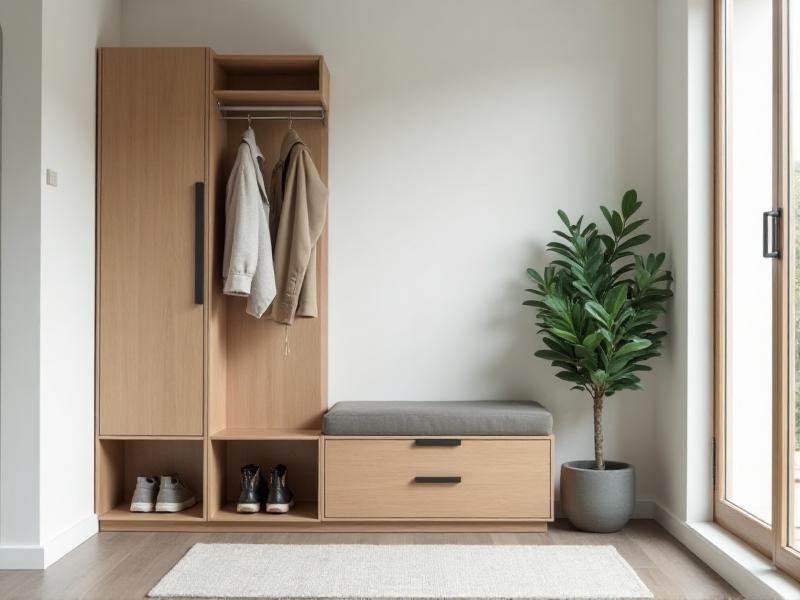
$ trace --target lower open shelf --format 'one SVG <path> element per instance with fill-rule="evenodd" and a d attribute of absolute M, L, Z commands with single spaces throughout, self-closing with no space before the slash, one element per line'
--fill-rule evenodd
<path fill-rule="evenodd" d="M 210 521 L 227 522 L 286 522 L 319 522 L 318 509 L 318 503 L 310 501 L 300 501 L 288 513 L 282 514 L 261 512 L 249 514 L 238 513 L 236 510 L 236 503 L 225 504 L 220 510 L 210 517 Z"/>
<path fill-rule="evenodd" d="M 148 513 L 138 512 L 131 512 L 129 509 L 129 502 L 123 502 L 99 516 L 100 521 L 112 522 L 110 521 L 167 522 L 190 521 L 203 521 L 203 505 L 199 503 L 190 508 L 183 511 L 173 513 L 159 512 L 152 512 Z"/>

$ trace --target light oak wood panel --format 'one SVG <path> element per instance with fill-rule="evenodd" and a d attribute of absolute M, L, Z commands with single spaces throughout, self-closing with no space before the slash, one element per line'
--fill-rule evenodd
<path fill-rule="evenodd" d="M 110 442 L 97 440 L 95 444 L 95 466 L 96 470 L 95 493 L 95 514 L 102 514 L 110 510 L 123 500 L 124 478 L 124 443 L 118 441 Z"/>
<path fill-rule="evenodd" d="M 206 49 L 112 49 L 101 49 L 100 98 L 100 161 L 98 210 L 99 298 L 99 433 L 106 435 L 203 435 L 203 306 L 194 305 L 195 204 L 194 183 L 205 180 L 207 96 Z"/>
<path fill-rule="evenodd" d="M 240 428 L 242 429 L 226 428 L 211 434 L 211 440 L 310 440 L 317 441 L 320 436 L 320 431 L 313 429 L 304 430 L 292 429 Z"/>
<path fill-rule="evenodd" d="M 176 513 L 165 513 L 161 512 L 143 513 L 132 513 L 129 508 L 130 502 L 123 502 L 104 514 L 98 515 L 101 523 L 123 522 L 158 523 L 202 522 L 204 521 L 203 512 L 203 505 L 199 503 L 183 511 Z"/>
<path fill-rule="evenodd" d="M 222 105 L 259 105 L 268 106 L 272 105 L 279 106 L 291 105 L 304 106 L 322 106 L 326 105 L 321 93 L 317 90 L 215 90 L 215 96 Z"/>
<path fill-rule="evenodd" d="M 226 427 L 230 429 L 255 428 L 282 429 L 318 429 L 327 406 L 326 388 L 327 342 L 327 234 L 323 233 L 317 248 L 317 262 L 319 318 L 298 318 L 290 328 L 264 318 L 256 319 L 245 313 L 246 298 L 227 297 L 227 360 Z M 264 177 L 269 180 L 272 167 L 278 159 L 281 144 L 288 127 L 286 121 L 253 121 L 252 126 L 265 159 Z M 308 146 L 323 179 L 327 181 L 327 129 L 320 121 L 294 121 L 293 126 Z M 246 121 L 229 121 L 225 170 L 230 171 L 243 132 L 247 126 Z"/>
<path fill-rule="evenodd" d="M 216 520 L 204 522 L 186 519 L 174 522 L 162 522 L 131 519 L 121 520 L 101 521 L 100 528 L 103 532 L 184 532 L 211 533 L 256 533 L 261 532 L 298 534 L 312 532 L 329 534 L 334 533 L 429 533 L 509 533 L 544 533 L 548 531 L 548 522 L 529 520 L 521 521 L 398 521 L 342 520 L 338 521 L 328 520 L 322 522 L 311 519 L 285 520 L 273 519 L 256 519 L 248 522 L 243 520 Z"/>
<path fill-rule="evenodd" d="M 326 438 L 324 454 L 325 518 L 352 519 L 551 519 L 551 443 L 549 439 L 527 440 L 490 440 L 464 439 L 459 447 L 417 446 L 409 439 L 359 440 L 342 440 Z M 460 476 L 462 482 L 455 484 L 415 484 L 416 476 Z"/>
<path fill-rule="evenodd" d="M 278 524 L 285 523 L 317 522 L 319 519 L 317 503 L 312 501 L 301 501 L 296 503 L 289 513 L 282 514 L 261 512 L 248 514 L 238 513 L 236 510 L 236 503 L 227 504 L 209 518 L 213 521 L 237 522 L 250 524 L 269 523 L 274 523 Z"/>
<path fill-rule="evenodd" d="M 208 187 L 207 268 L 208 306 L 207 363 L 208 415 L 207 432 L 216 431 L 225 427 L 225 404 L 227 384 L 227 316 L 226 297 L 223 293 L 222 267 L 225 231 L 225 193 L 228 173 L 225 169 L 225 153 L 227 149 L 227 125 L 210 99 L 208 119 L 209 140 L 208 165 Z M 209 64 L 209 76 L 213 84 L 224 77 L 218 64 L 210 59 Z"/>

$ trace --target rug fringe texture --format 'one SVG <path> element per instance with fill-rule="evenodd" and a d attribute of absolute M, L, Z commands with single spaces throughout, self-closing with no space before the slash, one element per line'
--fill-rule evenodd
<path fill-rule="evenodd" d="M 612 599 L 625 600 L 649 599 L 654 596 L 613 546 L 520 545 L 360 545 L 256 544 L 200 544 L 194 545 L 148 594 L 152 598 L 200 598 L 216 600 L 438 600 L 448 599 L 469 600 Z"/>

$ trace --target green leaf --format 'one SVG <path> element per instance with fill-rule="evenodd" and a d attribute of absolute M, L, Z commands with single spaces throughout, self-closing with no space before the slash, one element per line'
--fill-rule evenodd
<path fill-rule="evenodd" d="M 582 345 L 591 351 L 594 351 L 600 343 L 604 340 L 603 335 L 598 331 L 594 331 L 583 338 Z"/>
<path fill-rule="evenodd" d="M 617 238 L 621 236 L 624 225 L 623 220 L 621 216 L 617 211 L 613 211 L 612 218 L 610 223 L 612 231 Z"/>
<path fill-rule="evenodd" d="M 615 356 L 621 356 L 643 350 L 651 346 L 651 342 L 646 339 L 638 339 L 627 343 L 615 352 Z"/>
<path fill-rule="evenodd" d="M 555 361 L 562 360 L 571 360 L 571 357 L 565 355 L 551 350 L 539 350 L 534 353 L 534 356 L 547 360 Z"/>
<path fill-rule="evenodd" d="M 577 338 L 576 338 L 575 334 L 565 330 L 555 328 L 551 328 L 551 332 L 555 335 L 559 337 L 572 343 L 577 344 L 578 342 Z"/>
<path fill-rule="evenodd" d="M 617 253 L 619 257 L 620 256 L 619 252 L 623 252 L 629 249 L 640 245 L 645 243 L 651 239 L 651 236 L 647 234 L 641 234 L 627 239 L 617 247 Z"/>
<path fill-rule="evenodd" d="M 627 224 L 623 230 L 622 235 L 623 237 L 628 235 L 637 229 L 644 224 L 649 221 L 646 219 L 642 219 L 633 222 L 629 224 Z"/>
<path fill-rule="evenodd" d="M 556 373 L 556 377 L 563 380 L 575 383 L 582 384 L 584 383 L 584 378 L 577 374 L 569 371 L 561 371 Z"/>
<path fill-rule="evenodd" d="M 613 288 L 606 297 L 605 308 L 612 320 L 616 318 L 622 308 L 627 300 L 628 288 L 627 284 L 620 284 Z"/>
<path fill-rule="evenodd" d="M 600 323 L 604 325 L 609 324 L 610 320 L 609 316 L 607 312 L 603 306 L 596 302 L 590 301 L 585 303 L 584 307 L 587 313 Z"/>
<path fill-rule="evenodd" d="M 612 222 L 612 217 L 611 213 L 606 207 L 601 205 L 600 209 L 609 226 L 611 226 Z"/>
<path fill-rule="evenodd" d="M 545 282 L 541 275 L 534 269 L 528 268 L 527 273 L 530 279 L 541 285 L 545 285 Z"/>
<path fill-rule="evenodd" d="M 637 194 L 635 190 L 628 190 L 623 196 L 621 210 L 622 208 L 622 215 L 626 220 L 638 209 L 637 202 Z"/>
<path fill-rule="evenodd" d="M 557 213 L 562 222 L 567 226 L 568 230 L 568 231 L 572 231 L 572 227 L 570 223 L 569 219 L 566 214 L 563 210 L 558 210 Z"/>

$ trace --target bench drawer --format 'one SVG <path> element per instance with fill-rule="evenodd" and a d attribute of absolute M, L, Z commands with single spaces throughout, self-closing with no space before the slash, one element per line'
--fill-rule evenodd
<path fill-rule="evenodd" d="M 324 517 L 332 519 L 403 519 L 550 520 L 552 515 L 551 439 L 489 439 L 435 440 L 431 438 L 409 439 L 326 439 L 324 449 Z"/>

